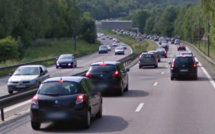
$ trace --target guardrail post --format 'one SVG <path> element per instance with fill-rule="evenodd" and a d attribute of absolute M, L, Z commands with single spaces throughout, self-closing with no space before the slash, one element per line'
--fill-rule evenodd
<path fill-rule="evenodd" d="M 4 111 L 2 107 L 1 112 L 1 120 L 4 121 Z"/>

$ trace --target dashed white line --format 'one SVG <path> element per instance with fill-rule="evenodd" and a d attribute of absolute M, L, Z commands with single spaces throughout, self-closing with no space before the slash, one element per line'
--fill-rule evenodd
<path fill-rule="evenodd" d="M 138 107 L 136 108 L 135 112 L 140 112 L 140 111 L 144 105 L 144 103 L 140 103 Z"/>
<path fill-rule="evenodd" d="M 162 76 L 165 72 L 161 72 Z"/>
<path fill-rule="evenodd" d="M 29 103 L 30 106 L 31 99 L 26 101 L 25 101 L 16 105 L 9 107 L 4 110 L 4 112 L 7 112 L 19 107 L 25 105 Z"/>
<path fill-rule="evenodd" d="M 158 82 L 155 82 L 153 86 L 157 86 Z"/>
<path fill-rule="evenodd" d="M 168 68 L 168 65 L 166 65 L 166 68 Z"/>

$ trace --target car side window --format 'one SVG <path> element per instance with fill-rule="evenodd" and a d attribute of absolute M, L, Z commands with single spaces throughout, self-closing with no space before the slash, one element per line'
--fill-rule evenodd
<path fill-rule="evenodd" d="M 83 92 L 89 94 L 90 90 L 86 80 L 85 79 L 81 81 L 81 87 L 83 91 Z"/>

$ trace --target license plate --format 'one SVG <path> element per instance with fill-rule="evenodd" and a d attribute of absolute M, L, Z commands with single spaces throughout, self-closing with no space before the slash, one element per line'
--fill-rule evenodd
<path fill-rule="evenodd" d="M 180 72 L 188 72 L 188 69 L 181 69 Z"/>
<path fill-rule="evenodd" d="M 107 88 L 109 86 L 106 84 L 98 84 L 97 87 L 103 89 L 103 88 Z"/>
<path fill-rule="evenodd" d="M 23 85 L 18 85 L 15 87 L 20 88 L 25 88 L 27 86 Z"/>
<path fill-rule="evenodd" d="M 48 113 L 47 116 L 48 118 L 57 119 L 61 119 L 66 118 L 66 114 L 63 112 L 50 112 L 52 113 Z"/>

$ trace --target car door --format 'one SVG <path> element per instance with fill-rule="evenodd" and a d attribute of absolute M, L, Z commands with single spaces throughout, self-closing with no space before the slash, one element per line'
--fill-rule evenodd
<path fill-rule="evenodd" d="M 90 88 L 88 84 L 86 79 L 84 79 L 81 81 L 81 85 L 82 87 L 89 99 L 89 105 L 91 108 L 91 114 L 95 114 L 96 110 L 96 108 L 95 95 L 93 94 L 92 93 Z"/>
<path fill-rule="evenodd" d="M 39 68 L 40 72 L 40 82 L 44 81 L 45 80 L 50 77 L 48 72 L 46 68 L 44 66 L 40 66 Z"/>

